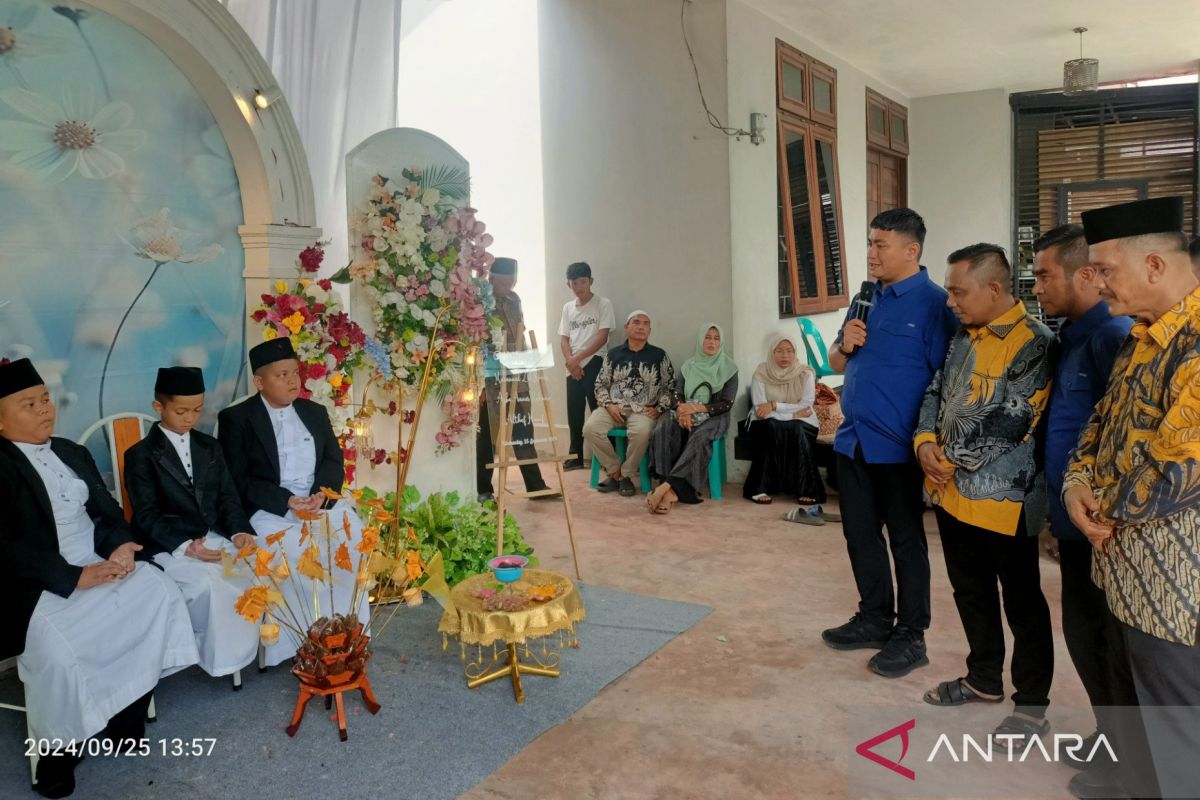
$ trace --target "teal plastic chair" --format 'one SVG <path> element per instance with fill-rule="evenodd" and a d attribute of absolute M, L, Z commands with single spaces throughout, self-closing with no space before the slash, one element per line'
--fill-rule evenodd
<path fill-rule="evenodd" d="M 608 433 L 608 437 L 613 438 L 617 455 L 619 461 L 623 462 L 626 454 L 627 440 L 627 430 L 619 428 L 613 428 Z M 648 453 L 643 456 L 639 465 L 640 480 L 642 492 L 646 495 L 652 491 L 652 484 L 649 472 Z M 590 486 L 595 489 L 599 485 L 600 467 L 599 459 L 593 453 Z"/>
<path fill-rule="evenodd" d="M 827 354 L 828 350 L 816 325 L 808 317 L 797 317 L 797 323 L 800 328 L 809 366 L 813 368 L 818 380 L 830 376 L 839 374 L 830 367 Z"/>
<path fill-rule="evenodd" d="M 722 486 L 727 480 L 726 443 L 724 437 L 715 440 L 713 444 L 713 452 L 708 467 L 708 474 L 710 497 L 715 500 L 722 499 Z"/>

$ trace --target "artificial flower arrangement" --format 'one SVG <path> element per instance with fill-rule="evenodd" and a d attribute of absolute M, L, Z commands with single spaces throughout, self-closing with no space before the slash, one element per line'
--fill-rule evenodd
<path fill-rule="evenodd" d="M 250 312 L 251 319 L 263 325 L 262 339 L 269 340 L 285 336 L 291 339 L 300 363 L 301 397 L 315 401 L 325 407 L 343 451 L 347 483 L 353 483 L 355 466 L 358 455 L 351 421 L 354 415 L 351 392 L 355 370 L 368 366 L 370 354 L 368 339 L 359 325 L 349 318 L 342 305 L 341 299 L 330 280 L 302 278 L 294 282 L 278 280 L 273 285 L 273 292 L 261 294 L 261 303 Z M 318 242 L 301 252 L 297 264 L 302 273 L 316 273 L 324 257 L 324 242 Z"/>
<path fill-rule="evenodd" d="M 294 564 L 280 545 L 285 531 L 265 536 L 265 546 L 248 545 L 232 556 L 223 553 L 223 569 L 228 576 L 247 568 L 253 581 L 237 600 L 234 609 L 247 620 L 259 624 L 260 640 L 266 645 L 277 643 L 282 625 L 301 639 L 293 670 L 301 680 L 320 685 L 334 685 L 354 679 L 369 659 L 368 632 L 378 637 L 398 608 L 373 605 L 370 620 L 359 620 L 356 613 L 364 598 L 381 591 L 401 595 L 427 574 L 426 565 L 415 548 L 389 554 L 380 547 L 380 525 L 395 521 L 383 508 L 374 508 L 358 542 L 353 544 L 348 512 L 342 512 L 340 520 L 331 518 L 331 511 L 295 512 L 302 521 L 300 544 L 305 548 Z M 338 575 L 354 580 L 354 589 L 348 609 L 335 609 L 333 582 Z M 322 493 L 331 500 L 343 499 L 343 494 L 324 487 Z M 440 558 L 429 570 L 430 576 L 441 580 Z M 354 503 L 362 499 L 352 492 L 344 497 Z M 289 600 L 311 596 L 311 604 Z M 377 626 L 379 615 L 387 613 L 387 619 Z M 284 592 L 282 588 L 290 580 L 292 591 Z"/>
<path fill-rule="evenodd" d="M 457 167 L 439 166 L 426 169 L 408 168 L 397 178 L 376 175 L 364 210 L 354 216 L 353 225 L 364 259 L 332 275 L 333 282 L 358 284 L 371 311 L 376 343 L 367 345 L 386 377 L 404 387 L 430 386 L 444 413 L 436 437 L 439 453 L 457 447 L 464 432 L 474 428 L 474 396 L 462 396 L 457 390 L 472 382 L 473 358 L 464 363 L 463 354 L 477 352 L 491 340 L 500 327 L 488 277 L 494 257 L 487 250 L 493 240 L 473 208 L 465 207 L 469 183 L 465 172 Z M 397 458 L 405 461 L 403 447 Z"/>

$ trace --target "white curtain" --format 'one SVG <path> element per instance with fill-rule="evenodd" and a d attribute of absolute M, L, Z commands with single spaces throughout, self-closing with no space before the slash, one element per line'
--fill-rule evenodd
<path fill-rule="evenodd" d="M 402 0 L 220 0 L 251 37 L 271 68 L 295 118 L 307 154 L 313 182 L 318 225 L 324 229 L 326 238 L 332 238 L 323 272 L 330 272 L 344 266 L 347 255 L 347 216 L 345 186 L 345 157 L 348 151 L 372 133 L 398 125 L 398 67 Z"/>

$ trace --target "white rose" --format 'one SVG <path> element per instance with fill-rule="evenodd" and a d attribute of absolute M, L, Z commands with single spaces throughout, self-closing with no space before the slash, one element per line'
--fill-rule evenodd
<path fill-rule="evenodd" d="M 434 279 L 429 283 L 429 290 L 432 295 L 436 297 L 442 297 L 446 291 L 444 284 L 439 280 Z"/>
<path fill-rule="evenodd" d="M 406 303 L 404 298 L 399 292 L 387 292 L 378 299 L 381 306 L 393 306 L 397 308 L 402 308 Z"/>
<path fill-rule="evenodd" d="M 440 199 L 440 192 L 435 188 L 430 188 L 425 191 L 422 197 L 422 204 L 427 207 L 431 207 L 436 206 Z"/>
<path fill-rule="evenodd" d="M 326 304 L 329 298 L 328 292 L 315 282 L 305 287 L 305 293 L 318 303 Z"/>

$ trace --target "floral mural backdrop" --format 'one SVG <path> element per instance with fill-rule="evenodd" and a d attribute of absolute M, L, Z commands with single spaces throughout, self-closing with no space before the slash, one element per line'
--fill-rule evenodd
<path fill-rule="evenodd" d="M 204 429 L 209 429 L 217 411 L 245 391 L 243 251 L 237 231 L 243 215 L 232 159 L 212 115 L 191 84 L 163 52 L 140 33 L 111 16 L 82 4 L 24 0 L 0 1 L 0 358 L 33 357 L 59 402 L 59 434 L 74 438 L 103 414 L 149 410 L 156 367 L 175 364 L 202 367 L 209 393 Z"/>

